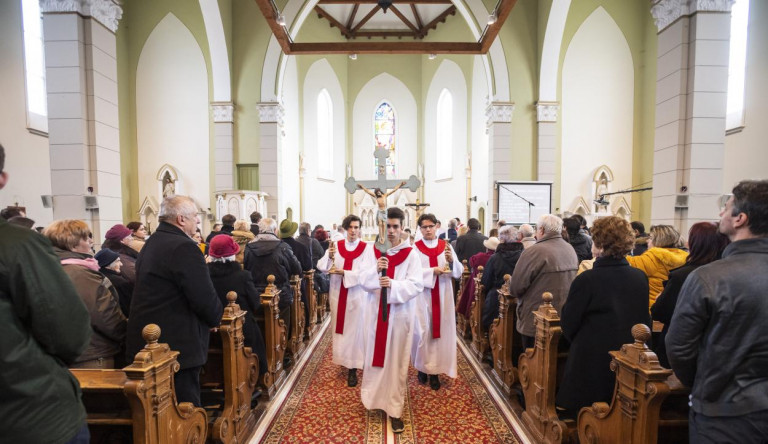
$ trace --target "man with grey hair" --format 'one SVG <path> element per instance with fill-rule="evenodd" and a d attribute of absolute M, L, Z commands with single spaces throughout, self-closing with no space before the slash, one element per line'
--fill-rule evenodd
<path fill-rule="evenodd" d="M 528 248 L 536 243 L 535 232 L 533 227 L 529 224 L 521 224 L 518 230 L 518 237 L 524 248 Z"/>
<path fill-rule="evenodd" d="M 318 260 L 324 255 L 324 251 L 318 240 L 311 236 L 311 225 L 306 222 L 302 222 L 298 227 L 299 235 L 296 239 L 300 244 L 304 245 L 306 249 L 310 252 L 312 263 L 312 267 L 316 268 Z"/>
<path fill-rule="evenodd" d="M 267 277 L 274 274 L 276 287 L 281 291 L 279 304 L 280 318 L 284 320 L 286 331 L 290 331 L 290 306 L 293 302 L 293 293 L 290 283 L 290 276 L 295 275 L 301 275 L 302 271 L 300 263 L 289 245 L 279 239 L 277 222 L 271 218 L 263 218 L 258 222 L 259 233 L 252 242 L 246 245 L 244 256 L 244 269 L 251 272 L 255 286 L 259 294 L 263 293 L 268 284 Z"/>
<path fill-rule="evenodd" d="M 483 330 L 487 332 L 494 319 L 498 317 L 499 302 L 498 297 L 498 291 L 504 283 L 504 276 L 507 274 L 512 275 L 520 258 L 524 248 L 518 239 L 518 231 L 513 225 L 505 225 L 500 228 L 499 233 L 499 244 L 496 248 L 496 252 L 491 256 L 485 266 L 482 281 L 483 286 L 486 288 L 487 294 L 482 313 Z"/>
<path fill-rule="evenodd" d="M 562 238 L 563 220 L 555 215 L 545 214 L 539 218 L 536 231 L 537 242 L 522 253 L 512 275 L 511 294 L 519 300 L 517 308 L 517 330 L 522 336 L 524 348 L 529 348 L 534 346 L 535 332 L 533 311 L 537 309 L 542 302 L 542 293 L 547 292 L 553 293 L 553 306 L 560 312 L 569 292 L 571 283 L 576 275 L 578 264 L 576 253 L 569 243 Z"/>
<path fill-rule="evenodd" d="M 140 332 L 146 325 L 152 323 L 159 325 L 162 331 L 162 342 L 169 344 L 171 349 L 180 352 L 179 359 L 180 369 L 174 376 L 176 395 L 179 402 L 190 402 L 197 406 L 201 406 L 199 378 L 200 370 L 207 360 L 210 328 L 219 326 L 223 309 L 212 282 L 202 253 L 197 244 L 191 237 L 195 234 L 199 220 L 197 205 L 188 196 L 174 195 L 165 198 L 161 204 L 158 227 L 144 245 L 136 263 L 136 283 L 132 297 L 127 333 L 126 355 L 129 363 L 145 343 Z"/>

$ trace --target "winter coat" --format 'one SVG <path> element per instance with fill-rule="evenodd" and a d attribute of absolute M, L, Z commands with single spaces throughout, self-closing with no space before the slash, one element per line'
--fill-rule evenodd
<path fill-rule="evenodd" d="M 240 248 L 236 256 L 236 261 L 242 264 L 244 260 L 244 256 L 245 248 L 247 244 L 255 239 L 255 235 L 254 235 L 249 231 L 240 231 L 236 230 L 232 232 L 233 240 L 237 243 Z"/>
<path fill-rule="evenodd" d="M 481 281 L 486 290 L 485 306 L 483 307 L 482 318 L 483 328 L 487 331 L 493 320 L 497 318 L 499 313 L 499 306 L 498 291 L 504 283 L 504 277 L 506 274 L 513 275 L 515 267 L 524 249 L 523 244 L 516 242 L 508 243 L 499 244 L 495 253 L 490 258 L 485 267 L 483 277 Z"/>
<path fill-rule="evenodd" d="M 107 239 L 102 245 L 102 249 L 108 248 L 118 253 L 122 263 L 121 273 L 126 279 L 135 284 L 136 278 L 135 264 L 138 257 L 138 251 L 113 239 Z"/>
<path fill-rule="evenodd" d="M 470 230 L 465 235 L 457 237 L 455 248 L 459 261 L 468 260 L 473 256 L 478 253 L 486 251 L 486 247 L 482 243 L 488 238 L 476 230 Z"/>
<path fill-rule="evenodd" d="M 255 286 L 259 294 L 263 293 L 268 284 L 267 277 L 272 274 L 275 278 L 275 286 L 282 291 L 280 295 L 280 310 L 293 303 L 293 292 L 290 285 L 290 276 L 301 274 L 301 265 L 289 246 L 285 243 L 280 241 L 274 234 L 263 233 L 256 237 L 255 241 L 247 245 L 244 260 L 244 269 L 251 272 Z"/>
<path fill-rule="evenodd" d="M 118 273 L 113 270 L 106 268 L 101 268 L 101 273 L 108 278 L 117 292 L 120 308 L 125 317 L 128 318 L 130 310 L 130 303 L 134 288 L 134 284 L 124 277 L 122 273 Z"/>
<path fill-rule="evenodd" d="M 576 275 L 578 264 L 577 256 L 573 249 L 562 237 L 561 233 L 547 233 L 535 244 L 525 249 L 516 264 L 511 283 L 511 294 L 519 300 L 517 308 L 517 329 L 521 334 L 531 337 L 535 337 L 534 317 L 532 313 L 541 305 L 543 292 L 550 292 L 553 296 L 553 306 L 560 312 L 566 299 L 571 283 Z"/>
<path fill-rule="evenodd" d="M 82 265 L 68 264 L 63 266 L 64 272 L 68 275 L 90 315 L 90 324 L 93 331 L 89 345 L 80 357 L 75 360 L 76 363 L 102 358 L 112 358 L 122 351 L 126 338 L 127 320 L 120 308 L 118 292 L 108 279 L 98 271 L 93 270 Z M 54 247 L 54 251 L 60 260 L 74 259 L 79 260 L 93 259 L 91 255 L 64 250 Z"/>
<path fill-rule="evenodd" d="M 317 261 L 321 259 L 324 254 L 324 250 L 322 246 L 318 240 L 305 234 L 304 235 L 300 235 L 295 239 L 307 248 L 310 252 L 312 260 L 312 265 L 314 269 L 317 265 Z"/>
<path fill-rule="evenodd" d="M 237 298 L 235 302 L 239 305 L 241 309 L 248 312 L 245 317 L 243 328 L 244 342 L 247 347 L 251 347 L 259 359 L 260 371 L 263 375 L 267 370 L 266 349 L 262 333 L 255 319 L 256 314 L 262 312 L 260 296 L 254 285 L 250 272 L 243 270 L 239 262 L 214 262 L 207 264 L 211 279 L 217 294 L 223 306 L 228 306 L 227 293 L 233 291 L 237 293 Z"/>
<path fill-rule="evenodd" d="M 691 407 L 694 412 L 709 416 L 737 416 L 768 409 L 768 340 L 768 297 L 768 238 L 754 238 L 733 242 L 726 247 L 720 260 L 700 267 L 690 274 L 682 287 L 666 339 L 667 356 L 676 375 L 684 385 L 691 387 Z"/>
<path fill-rule="evenodd" d="M 635 238 L 635 244 L 633 249 L 631 253 L 632 256 L 639 256 L 645 252 L 648 248 L 648 244 L 649 234 L 643 234 Z"/>
<path fill-rule="evenodd" d="M 620 350 L 622 345 L 634 342 L 631 332 L 633 325 L 641 323 L 651 326 L 650 316 L 645 305 L 648 288 L 648 281 L 642 272 L 630 266 L 624 258 L 600 257 L 595 262 L 593 268 L 577 276 L 570 287 L 569 293 L 560 313 L 563 336 L 570 344 L 568 355 L 556 400 L 557 405 L 565 408 L 572 413 L 577 413 L 581 407 L 591 406 L 593 402 L 610 402 L 615 384 L 615 373 L 610 370 L 611 357 L 608 352 Z"/>
<path fill-rule="evenodd" d="M 309 271 L 313 268 L 312 261 L 309 249 L 295 239 L 291 237 L 282 239 L 282 241 L 290 247 L 294 255 L 299 261 L 302 271 Z"/>
<path fill-rule="evenodd" d="M 671 321 L 681 288 L 690 273 L 699 266 L 687 264 L 683 266 L 670 271 L 669 276 L 669 280 L 664 283 L 664 289 L 651 308 L 652 319 L 661 322 L 664 326 L 658 340 L 654 340 L 653 347 L 661 365 L 666 368 L 670 368 L 669 362 L 666 355 L 665 337 L 669 329 L 669 325 Z"/>
<path fill-rule="evenodd" d="M 495 253 L 492 251 L 479 253 L 471 257 L 468 264 L 471 270 L 470 276 L 463 290 L 457 311 L 464 314 L 465 318 L 469 319 L 471 311 L 471 304 L 473 303 L 475 296 L 475 280 L 474 280 L 478 273 L 478 267 L 483 266 L 484 268 L 490 258 Z"/>
<path fill-rule="evenodd" d="M 675 248 L 666 248 L 654 247 L 649 249 L 640 256 L 628 256 L 627 259 L 630 265 L 643 271 L 648 278 L 649 284 L 649 308 L 652 306 L 656 299 L 663 289 L 663 282 L 668 280 L 669 271 L 684 265 L 689 252 Z"/>
<path fill-rule="evenodd" d="M 16 443 L 65 442 L 72 439 L 85 422 L 86 415 L 78 381 L 67 369 L 89 345 L 92 332 L 88 312 L 71 281 L 64 272 L 48 240 L 34 231 L 11 225 L 0 217 L 0 327 L 0 415 L 2 426 L 0 442 Z"/>
<path fill-rule="evenodd" d="M 205 241 L 206 244 L 210 244 L 211 241 L 216 235 L 223 234 L 231 236 L 234 230 L 234 227 L 229 225 L 223 225 L 221 230 L 216 232 L 212 231 L 213 232 L 210 232 Z"/>
<path fill-rule="evenodd" d="M 587 236 L 579 233 L 571 234 L 569 232 L 569 242 L 575 251 L 576 252 L 579 263 L 582 261 L 592 259 L 592 255 L 591 248 L 592 244 L 591 239 Z"/>
<path fill-rule="evenodd" d="M 137 280 L 131 303 L 130 319 L 128 323 L 127 356 L 132 362 L 134 355 L 146 345 L 140 331 L 148 324 L 155 323 L 161 328 L 160 342 L 168 344 L 171 350 L 180 352 L 179 359 L 180 369 L 199 367 L 207 361 L 209 340 L 209 329 L 220 325 L 223 308 L 210 278 L 204 257 L 196 242 L 175 226 L 161 221 L 155 232 L 146 243 L 137 262 Z"/>

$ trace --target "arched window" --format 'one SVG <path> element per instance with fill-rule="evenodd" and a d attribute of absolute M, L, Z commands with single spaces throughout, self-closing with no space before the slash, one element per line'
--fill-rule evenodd
<path fill-rule="evenodd" d="M 732 5 L 731 16 L 729 60 L 729 68 L 726 119 L 726 130 L 736 129 L 744 126 L 745 67 L 746 61 L 749 8 L 749 0 L 738 0 Z"/>
<path fill-rule="evenodd" d="M 451 176 L 453 145 L 452 128 L 453 130 L 453 116 L 452 95 L 447 89 L 443 89 L 441 92 L 437 102 L 436 123 L 436 179 L 443 179 L 452 177 Z"/>
<path fill-rule="evenodd" d="M 389 156 L 386 162 L 387 176 L 394 176 L 396 173 L 396 162 L 397 158 L 396 147 L 396 121 L 395 112 L 391 105 L 386 102 L 382 102 L 376 109 L 374 115 L 374 150 L 380 147 L 386 148 L 389 152 Z M 378 160 L 376 160 L 374 174 L 378 175 Z"/>
<path fill-rule="evenodd" d="M 322 89 L 318 95 L 317 100 L 317 131 L 318 175 L 327 178 L 332 178 L 333 172 L 333 108 L 330 96 L 326 89 Z"/>
<path fill-rule="evenodd" d="M 42 20 L 39 4 L 38 0 L 22 0 L 22 6 L 26 89 L 27 103 L 28 127 L 33 130 L 47 133 L 48 129 L 47 114 L 47 105 Z"/>

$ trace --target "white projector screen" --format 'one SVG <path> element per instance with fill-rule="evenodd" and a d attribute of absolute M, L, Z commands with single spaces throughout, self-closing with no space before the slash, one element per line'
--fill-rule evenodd
<path fill-rule="evenodd" d="M 503 220 L 508 224 L 512 224 L 517 225 L 525 223 L 535 224 L 540 216 L 546 214 L 551 214 L 552 190 L 552 182 L 502 182 L 500 181 L 496 183 L 498 191 L 497 195 L 498 199 L 497 204 L 499 220 Z M 529 205 L 526 200 L 532 203 L 534 205 Z"/>

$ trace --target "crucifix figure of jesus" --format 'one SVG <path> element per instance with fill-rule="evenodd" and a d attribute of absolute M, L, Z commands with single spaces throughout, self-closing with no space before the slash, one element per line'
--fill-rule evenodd
<path fill-rule="evenodd" d="M 375 246 L 378 250 L 384 253 L 390 248 L 385 235 L 387 202 L 387 197 L 399 189 L 405 187 L 415 193 L 421 184 L 419 180 L 415 175 L 411 175 L 407 181 L 386 178 L 386 161 L 389 155 L 389 151 L 383 147 L 378 147 L 374 152 L 374 156 L 378 162 L 378 176 L 376 180 L 366 181 L 357 181 L 351 176 L 346 180 L 344 185 L 346 189 L 351 195 L 359 189 L 364 191 L 375 199 L 378 207 L 377 224 L 378 222 L 379 233 Z"/>

